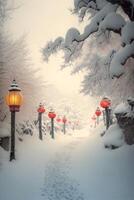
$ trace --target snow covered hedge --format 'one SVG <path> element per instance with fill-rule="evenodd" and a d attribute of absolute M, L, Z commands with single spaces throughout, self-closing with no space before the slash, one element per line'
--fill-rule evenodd
<path fill-rule="evenodd" d="M 114 112 L 116 116 L 118 124 L 119 124 L 120 128 L 124 129 L 123 130 L 123 135 L 124 133 L 126 143 L 130 145 L 133 144 L 134 144 L 134 98 L 129 98 L 128 100 L 128 104 L 126 103 L 122 103 L 116 107 L 115 111 Z"/>
<path fill-rule="evenodd" d="M 106 133 L 103 138 L 104 140 L 105 149 L 106 148 L 115 149 L 121 147 L 124 143 L 124 136 L 122 130 L 119 126 L 118 124 L 113 124 L 115 125 L 111 125 L 107 131 L 106 132 Z"/>
<path fill-rule="evenodd" d="M 128 98 L 128 100 L 126 103 L 122 103 L 117 106 L 114 111 L 114 113 L 117 119 L 117 124 L 115 124 L 109 127 L 109 128 L 106 132 L 103 138 L 104 138 L 104 144 L 106 148 L 114 149 L 118 148 L 124 144 L 125 142 L 130 145 L 134 144 L 134 98 Z"/>

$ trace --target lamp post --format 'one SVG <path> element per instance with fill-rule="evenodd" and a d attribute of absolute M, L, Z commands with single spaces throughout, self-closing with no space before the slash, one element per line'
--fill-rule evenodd
<path fill-rule="evenodd" d="M 6 96 L 6 103 L 9 107 L 11 114 L 11 142 L 10 157 L 10 161 L 15 160 L 15 113 L 20 111 L 20 107 L 22 104 L 23 98 L 21 93 L 21 89 L 18 86 L 18 85 L 14 79 L 9 89 L 9 91 L 7 95 Z"/>
<path fill-rule="evenodd" d="M 42 140 L 43 140 L 42 131 L 42 115 L 45 111 L 45 110 L 44 106 L 40 103 L 39 108 L 37 110 L 38 114 L 39 128 L 39 139 Z"/>
<path fill-rule="evenodd" d="M 105 126 L 106 124 L 106 115 L 105 110 L 102 111 L 103 116 L 103 120 Z"/>
<path fill-rule="evenodd" d="M 51 136 L 54 140 L 54 119 L 56 116 L 55 112 L 54 111 L 50 111 L 48 114 L 48 116 L 51 120 Z"/>
<path fill-rule="evenodd" d="M 106 129 L 108 129 L 110 125 L 110 119 L 109 112 L 109 108 L 111 104 L 110 98 L 109 100 L 107 97 L 105 97 L 101 100 L 100 105 L 101 107 L 105 109 L 106 119 Z"/>
<path fill-rule="evenodd" d="M 94 114 L 92 117 L 92 119 L 94 123 L 94 127 L 96 127 L 96 118 Z"/>
<path fill-rule="evenodd" d="M 63 124 L 63 133 L 66 134 L 66 124 L 67 120 L 65 116 L 64 116 L 62 120 Z"/>
<path fill-rule="evenodd" d="M 59 116 L 56 118 L 56 121 L 58 124 L 57 130 L 60 130 L 61 128 L 61 124 L 60 124 L 62 120 L 61 119 Z"/>
<path fill-rule="evenodd" d="M 97 124 L 99 124 L 99 116 L 101 115 L 101 111 L 99 107 L 97 107 L 95 114 L 97 117 Z"/>

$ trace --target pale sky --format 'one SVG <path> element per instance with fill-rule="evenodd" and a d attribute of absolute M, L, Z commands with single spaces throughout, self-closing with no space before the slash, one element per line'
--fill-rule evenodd
<path fill-rule="evenodd" d="M 31 55 L 32 61 L 35 67 L 41 67 L 43 78 L 51 84 L 54 84 L 57 89 L 65 96 L 69 98 L 76 99 L 78 104 L 80 104 L 83 97 L 83 100 L 88 102 L 89 97 L 85 97 L 79 94 L 80 85 L 82 78 L 83 74 L 78 74 L 74 76 L 70 75 L 70 68 L 60 71 L 60 67 L 63 61 L 60 55 L 58 56 L 52 56 L 48 64 L 42 61 L 41 54 L 41 48 L 45 45 L 48 40 L 54 39 L 58 36 L 64 36 L 69 27 L 79 27 L 79 31 L 83 29 L 82 24 L 79 24 L 77 17 L 70 14 L 72 13 L 68 10 L 73 7 L 73 0 L 14 0 L 14 5 L 20 7 L 14 11 L 11 18 L 8 22 L 8 28 L 13 38 L 17 39 L 24 34 L 27 34 L 27 42 L 29 50 Z"/>
<path fill-rule="evenodd" d="M 48 40 L 54 39 L 58 36 L 64 36 L 69 27 L 76 26 L 80 26 L 76 17 L 70 13 L 69 9 L 73 7 L 73 0 L 51 0 L 53 1 L 47 0 L 14 0 L 15 6 L 20 6 L 13 14 L 11 20 L 8 21 L 8 27 L 12 35 L 15 39 L 19 37 L 24 34 L 27 34 L 27 41 L 30 52 L 34 66 L 41 67 L 44 74 L 44 78 L 48 81 L 56 86 L 61 92 L 70 93 L 74 93 L 74 91 L 78 91 L 80 87 L 80 82 L 83 76 L 78 75 L 74 76 L 70 76 L 70 70 L 68 69 L 60 71 L 60 65 L 62 64 L 62 60 L 59 55 L 56 59 L 53 55 L 48 64 L 42 61 L 41 54 L 41 48 L 45 45 Z M 73 88 L 72 85 L 72 80 L 73 82 Z M 70 89 L 69 87 L 70 84 Z"/>

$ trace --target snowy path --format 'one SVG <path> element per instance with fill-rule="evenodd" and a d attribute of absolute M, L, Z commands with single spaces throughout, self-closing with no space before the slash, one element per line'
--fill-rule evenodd
<path fill-rule="evenodd" d="M 109 150 L 104 148 L 103 137 L 100 137 L 101 129 L 97 128 L 90 132 L 89 136 L 80 147 L 81 148 L 76 149 L 73 163 L 73 167 L 71 170 L 73 177 L 75 177 L 80 184 L 81 191 L 84 193 L 85 200 L 134 200 L 134 172 L 133 174 L 134 166 L 134 145 L 125 145 L 119 149 L 113 150 Z"/>
<path fill-rule="evenodd" d="M 51 162 L 49 163 L 45 172 L 44 186 L 42 190 L 42 196 L 44 196 L 44 199 L 47 200 L 84 200 L 83 194 L 80 191 L 79 185 L 77 181 L 72 178 L 71 179 L 70 172 L 71 170 L 72 156 L 74 149 L 80 145 L 83 137 L 76 136 L 73 140 L 62 149 L 61 150 L 59 154 L 58 152 L 55 156 L 55 159 Z"/>
<path fill-rule="evenodd" d="M 0 170 L 0 200 L 47 200 L 47 199 L 51 200 L 84 200 L 79 188 L 79 184 L 72 178 L 69 175 L 71 168 L 71 155 L 76 147 L 81 146 L 82 140 L 80 139 L 84 139 L 88 136 L 85 133 L 85 137 L 80 137 L 81 133 L 75 133 L 75 132 L 71 135 L 61 135 L 57 136 L 55 140 L 45 138 L 43 142 L 38 140 L 37 136 L 33 137 L 27 136 L 24 138 L 24 142 L 18 144 L 16 148 L 17 150 L 16 156 L 17 160 L 12 163 L 8 162 L 9 157 L 9 153 L 3 151 L 1 158 L 4 162 Z"/>
<path fill-rule="evenodd" d="M 101 129 L 85 129 L 80 131 L 77 131 L 69 135 L 59 134 L 54 141 L 50 138 L 47 138 L 43 141 L 38 141 L 37 136 L 33 137 L 26 137 L 24 142 L 18 144 L 17 149 L 17 160 L 12 163 L 8 162 L 8 153 L 3 152 L 0 159 L 4 161 L 0 168 L 0 200 L 74 200 L 134 200 L 134 192 L 133 188 L 134 182 L 134 175 L 133 171 L 134 167 L 134 146 L 129 146 L 125 145 L 119 149 L 112 151 L 104 148 L 103 140 L 100 136 Z"/>

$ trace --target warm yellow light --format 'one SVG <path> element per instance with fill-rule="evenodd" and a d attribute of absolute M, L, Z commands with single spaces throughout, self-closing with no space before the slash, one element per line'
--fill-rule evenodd
<path fill-rule="evenodd" d="M 9 92 L 6 97 L 6 104 L 9 106 L 21 106 L 23 101 L 23 97 L 20 91 L 9 91 Z"/>

